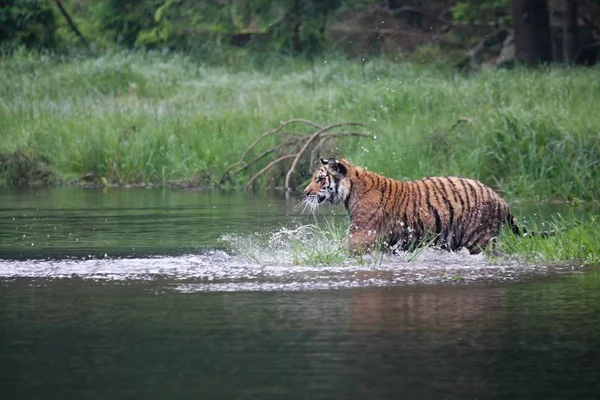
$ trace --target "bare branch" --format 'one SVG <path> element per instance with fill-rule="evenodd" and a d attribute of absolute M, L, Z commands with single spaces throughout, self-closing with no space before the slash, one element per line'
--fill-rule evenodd
<path fill-rule="evenodd" d="M 246 156 L 260 141 L 266 137 L 273 135 L 279 132 L 284 128 L 289 125 L 295 123 L 301 123 L 312 126 L 318 128 L 322 128 L 322 126 L 308 120 L 298 118 L 280 122 L 279 126 L 271 130 L 267 131 L 262 134 L 250 145 L 246 149 L 241 156 L 239 160 L 235 163 L 229 166 L 223 174 L 219 181 L 222 184 L 229 176 L 229 172 L 234 168 L 240 165 L 246 165 L 242 169 L 246 169 L 249 165 L 244 161 Z"/>
<path fill-rule="evenodd" d="M 233 174 L 237 174 L 241 172 L 249 167 L 259 161 L 266 156 L 279 150 L 287 146 L 299 143 L 305 139 L 305 137 L 297 138 L 290 138 L 284 142 L 276 146 L 266 150 L 262 153 L 255 157 L 243 166 L 240 167 L 233 172 Z"/>
<path fill-rule="evenodd" d="M 258 172 L 246 183 L 245 188 L 246 188 L 250 187 L 254 180 L 260 176 L 275 165 L 276 164 L 286 159 L 288 159 L 296 156 L 296 154 L 288 154 L 283 156 L 282 156 L 271 162 L 266 166 Z"/>
<path fill-rule="evenodd" d="M 262 139 L 268 136 L 275 134 L 279 132 L 288 125 L 295 123 L 303 123 L 318 128 L 322 128 L 322 126 L 310 121 L 302 119 L 291 119 L 286 121 L 281 122 L 277 128 L 267 131 L 262 134 L 245 150 L 240 159 L 240 161 L 243 161 L 248 152 L 254 148 Z"/>
<path fill-rule="evenodd" d="M 338 132 L 334 133 L 329 133 L 321 135 L 323 137 L 328 137 L 326 138 L 341 136 L 353 136 L 369 138 L 373 138 L 373 135 L 359 132 Z"/>
<path fill-rule="evenodd" d="M 472 122 L 471 121 L 469 118 L 465 117 L 461 117 L 456 120 L 453 125 L 449 128 L 448 133 L 452 132 L 452 131 L 462 123 Z"/>
<path fill-rule="evenodd" d="M 330 139 L 330 136 L 327 136 L 323 137 L 322 135 L 321 139 L 315 147 L 311 150 L 311 154 L 309 164 L 309 166 L 312 166 L 314 162 L 315 158 L 318 154 L 318 152 L 321 147 L 324 143 L 325 142 Z"/>
<path fill-rule="evenodd" d="M 320 129 L 311 135 L 301 149 L 297 154 L 286 176 L 285 183 L 285 187 L 286 191 L 292 191 L 291 187 L 289 184 L 291 177 L 300 158 L 309 145 L 314 140 L 321 134 L 328 130 L 332 129 L 336 127 L 345 126 L 365 126 L 361 123 L 355 122 L 350 122 L 346 123 L 338 123 L 329 125 Z"/>
<path fill-rule="evenodd" d="M 246 148 L 239 160 L 228 167 L 219 182 L 222 184 L 227 180 L 231 180 L 230 176 L 238 174 L 257 164 L 268 156 L 274 154 L 276 159 L 270 162 L 263 168 L 252 176 L 245 185 L 245 188 L 249 188 L 259 177 L 263 175 L 275 165 L 289 159 L 294 159 L 289 170 L 286 175 L 285 186 L 287 190 L 291 190 L 290 179 L 299 161 L 306 151 L 312 146 L 311 155 L 311 159 L 314 158 L 314 153 L 323 146 L 326 141 L 338 137 L 347 137 L 351 136 L 360 137 L 371 137 L 371 135 L 361 132 L 352 131 L 350 132 L 328 132 L 332 129 L 344 126 L 363 126 L 363 124 L 356 122 L 345 122 L 337 123 L 325 126 L 303 119 L 292 119 L 283 122 L 276 128 L 263 133 Z M 247 160 L 249 154 L 260 142 L 264 138 L 278 133 L 279 143 L 268 148 L 252 158 Z M 314 132 L 309 134 L 294 132 L 288 132 L 282 131 L 285 127 L 294 123 L 302 123 L 318 129 Z M 317 144 L 313 145 L 318 137 L 320 139 Z"/>

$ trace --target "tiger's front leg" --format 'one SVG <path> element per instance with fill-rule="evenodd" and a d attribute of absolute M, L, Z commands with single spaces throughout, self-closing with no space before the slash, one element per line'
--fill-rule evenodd
<path fill-rule="evenodd" d="M 350 253 L 358 255 L 369 253 L 373 251 L 376 243 L 377 235 L 375 230 L 361 229 L 351 226 L 347 235 L 343 241 L 343 244 L 347 246 Z"/>

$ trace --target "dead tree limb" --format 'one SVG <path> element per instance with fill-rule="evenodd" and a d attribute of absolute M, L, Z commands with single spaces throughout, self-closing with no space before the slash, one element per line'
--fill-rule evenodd
<path fill-rule="evenodd" d="M 301 142 L 305 138 L 291 138 L 276 146 L 269 149 L 258 155 L 231 173 L 235 175 L 243 171 L 262 159 L 268 155 L 273 153 L 287 146 L 296 144 Z"/>
<path fill-rule="evenodd" d="M 245 188 L 249 188 L 252 184 L 256 178 L 257 178 L 263 174 L 275 165 L 280 162 L 286 159 L 288 159 L 296 156 L 296 154 L 289 154 L 282 156 L 271 162 L 266 166 L 258 172 L 246 183 Z"/>
<path fill-rule="evenodd" d="M 294 159 L 285 177 L 285 186 L 287 190 L 291 190 L 291 179 L 299 162 L 307 151 L 311 148 L 311 161 L 308 165 L 312 165 L 316 152 L 321 150 L 326 142 L 337 137 L 373 137 L 366 133 L 354 131 L 348 132 L 331 132 L 332 129 L 347 126 L 363 126 L 357 122 L 343 122 L 331 124 L 326 126 L 303 119 L 292 119 L 281 123 L 275 128 L 264 132 L 243 151 L 239 160 L 227 167 L 219 182 L 223 184 L 227 179 L 232 183 L 231 177 L 249 169 L 254 166 L 262 163 L 269 156 L 276 158 L 257 172 L 253 174 L 244 186 L 248 189 L 261 176 L 278 164 L 287 160 Z M 294 123 L 304 124 L 318 129 L 311 133 L 290 132 L 283 129 Z M 277 141 L 267 149 L 263 147 L 260 153 L 251 155 L 257 148 L 263 139 L 277 134 Z"/>
<path fill-rule="evenodd" d="M 312 149 L 311 154 L 309 165 L 312 165 L 316 155 L 318 155 L 318 151 L 324 143 L 326 141 L 332 138 L 337 137 L 351 136 L 368 138 L 372 138 L 373 136 L 365 133 L 359 132 L 339 132 L 335 133 L 326 133 L 321 135 L 321 139 L 317 145 Z"/>
<path fill-rule="evenodd" d="M 281 122 L 279 126 L 271 130 L 267 131 L 263 133 L 251 144 L 250 144 L 242 154 L 239 160 L 235 163 L 229 166 L 223 174 L 219 182 L 222 184 L 229 176 L 230 171 L 234 168 L 238 166 L 242 165 L 242 170 L 248 167 L 250 165 L 244 165 L 245 164 L 249 164 L 244 161 L 248 153 L 255 147 L 265 138 L 272 135 L 276 134 L 280 132 L 287 126 L 294 123 L 301 123 L 312 126 L 316 128 L 322 128 L 322 126 L 308 120 L 297 118 Z"/>
<path fill-rule="evenodd" d="M 285 187 L 286 191 L 291 191 L 292 189 L 290 185 L 291 176 L 294 171 L 297 164 L 300 158 L 304 152 L 308 147 L 312 141 L 316 139 L 318 136 L 326 131 L 336 127 L 345 126 L 365 126 L 361 123 L 355 122 L 350 122 L 346 123 L 338 123 L 329 125 L 320 129 L 310 136 L 304 145 L 301 149 L 297 154 L 286 176 L 285 183 Z"/>
<path fill-rule="evenodd" d="M 244 159 L 248 152 L 252 150 L 262 139 L 268 136 L 275 134 L 279 132 L 288 125 L 295 123 L 304 123 L 312 126 L 318 128 L 322 128 L 322 126 L 316 124 L 310 121 L 302 119 L 292 119 L 287 121 L 281 122 L 280 126 L 272 130 L 265 132 L 258 137 L 246 150 L 242 155 L 240 159 Z"/>
<path fill-rule="evenodd" d="M 447 133 L 450 133 L 462 123 L 466 123 L 471 122 L 471 119 L 466 117 L 459 117 L 454 123 L 448 130 Z"/>
<path fill-rule="evenodd" d="M 319 151 L 320 149 L 326 141 L 330 139 L 330 137 L 321 137 L 320 141 L 313 148 L 311 151 L 309 165 L 313 165 L 314 162 L 317 155 L 318 156 L 319 155 Z"/>

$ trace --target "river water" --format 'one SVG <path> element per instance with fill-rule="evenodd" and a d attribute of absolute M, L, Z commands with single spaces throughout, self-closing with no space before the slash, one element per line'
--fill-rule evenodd
<path fill-rule="evenodd" d="M 338 243 L 315 237 L 314 224 L 322 224 L 322 218 L 303 217 L 296 209 L 297 200 L 274 196 L 194 191 L 130 190 L 92 190 L 56 188 L 0 192 L 0 391 L 6 399 L 113 398 L 271 398 L 360 399 L 369 398 L 597 398 L 600 391 L 600 274 L 595 267 L 530 265 L 511 260 L 488 261 L 484 257 L 428 250 L 413 260 L 400 256 L 315 264 L 302 262 L 312 250 L 330 252 Z M 561 209 L 548 206 L 532 209 L 520 206 L 515 211 L 528 219 L 544 220 Z M 321 212 L 333 222 L 344 224 L 343 210 L 328 207 Z"/>

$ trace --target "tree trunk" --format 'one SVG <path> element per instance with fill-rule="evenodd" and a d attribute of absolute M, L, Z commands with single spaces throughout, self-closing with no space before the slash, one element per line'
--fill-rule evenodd
<path fill-rule="evenodd" d="M 303 51 L 303 46 L 300 35 L 300 30 L 302 23 L 302 15 L 300 5 L 300 0 L 293 0 L 291 10 L 292 28 L 292 50 L 293 54 L 299 54 Z"/>
<path fill-rule="evenodd" d="M 563 45 L 564 61 L 569 64 L 575 63 L 578 53 L 578 30 L 577 21 L 578 17 L 577 10 L 577 0 L 563 0 Z"/>
<path fill-rule="evenodd" d="M 59 9 L 61 13 L 66 20 L 70 27 L 73 31 L 79 38 L 82 43 L 87 47 L 89 47 L 87 40 L 85 38 L 81 33 L 72 19 L 65 9 L 60 1 L 61 0 L 54 0 L 55 3 Z"/>
<path fill-rule="evenodd" d="M 533 65 L 551 62 L 553 58 L 552 51 L 550 33 L 548 9 L 547 0 L 512 0 L 512 8 L 513 24 L 515 35 L 515 56 L 518 61 L 529 65 Z"/>

